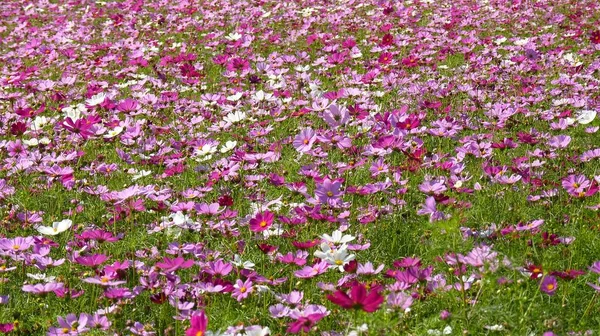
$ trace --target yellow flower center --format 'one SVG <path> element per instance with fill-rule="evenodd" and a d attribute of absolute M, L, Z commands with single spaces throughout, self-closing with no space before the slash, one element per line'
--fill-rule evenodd
<path fill-rule="evenodd" d="M 332 197 L 333 196 L 333 192 L 329 191 L 326 193 L 328 197 Z"/>
<path fill-rule="evenodd" d="M 267 222 L 264 220 L 262 220 L 259 224 L 260 227 L 265 227 L 267 226 Z"/>
<path fill-rule="evenodd" d="M 199 331 L 194 335 L 197 336 L 203 336 L 204 334 L 204 332 L 203 331 Z"/>
<path fill-rule="evenodd" d="M 341 260 L 336 260 L 335 263 L 337 265 L 342 265 L 343 263 L 343 261 Z"/>
<path fill-rule="evenodd" d="M 20 245 L 15 244 L 14 246 L 13 244 L 13 249 L 15 250 L 19 250 L 20 249 Z"/>
<path fill-rule="evenodd" d="M 109 281 L 110 280 L 106 277 L 102 277 L 101 280 L 102 283 L 108 283 Z"/>
<path fill-rule="evenodd" d="M 303 142 L 305 145 L 309 143 L 310 142 L 306 139 L 304 140 L 303 141 Z"/>
<path fill-rule="evenodd" d="M 245 293 L 247 290 L 247 288 L 245 287 L 241 287 L 240 290 L 241 293 Z"/>
<path fill-rule="evenodd" d="M 555 287 L 555 285 L 553 284 L 549 284 L 546 286 L 547 290 L 553 290 Z"/>

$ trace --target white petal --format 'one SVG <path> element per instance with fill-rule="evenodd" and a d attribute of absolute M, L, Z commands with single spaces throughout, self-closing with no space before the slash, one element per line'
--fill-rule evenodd
<path fill-rule="evenodd" d="M 59 233 L 60 232 L 55 231 L 54 228 L 43 226 L 41 226 L 37 228 L 37 231 L 44 235 L 55 235 Z"/>

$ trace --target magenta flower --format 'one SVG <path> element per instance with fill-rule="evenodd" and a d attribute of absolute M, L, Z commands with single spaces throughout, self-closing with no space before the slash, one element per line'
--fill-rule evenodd
<path fill-rule="evenodd" d="M 368 292 L 364 284 L 356 283 L 351 289 L 349 294 L 339 290 L 334 293 L 327 296 L 327 299 L 333 303 L 347 309 L 361 309 L 367 312 L 373 312 L 379 309 L 385 298 L 379 293 L 381 288 L 375 288 Z"/>
<path fill-rule="evenodd" d="M 78 120 L 74 121 L 68 116 L 61 124 L 65 129 L 72 133 L 80 135 L 84 140 L 95 134 L 91 130 L 93 123 L 90 121 L 95 121 L 95 119 L 88 120 L 87 118 L 76 119 Z"/>
<path fill-rule="evenodd" d="M 324 317 L 327 315 L 316 313 L 305 316 L 300 317 L 296 320 L 290 323 L 286 332 L 294 334 L 301 333 L 309 333 L 314 325 Z"/>
<path fill-rule="evenodd" d="M 0 333 L 8 334 L 9 333 L 14 330 L 14 324 L 12 323 L 1 323 L 0 326 Z"/>
<path fill-rule="evenodd" d="M 200 313 L 192 316 L 190 320 L 190 327 L 185 332 L 185 336 L 203 336 L 206 330 L 208 324 L 208 320 L 206 315 L 204 311 L 201 311 Z"/>
<path fill-rule="evenodd" d="M 546 275 L 542 280 L 540 287 L 541 291 L 548 294 L 549 295 L 554 295 L 554 294 L 557 289 L 557 281 L 555 277 L 550 275 Z"/>
<path fill-rule="evenodd" d="M 105 262 L 108 258 L 106 255 L 102 254 L 95 254 L 97 255 L 84 256 L 76 257 L 74 261 L 83 266 L 86 266 L 95 268 Z"/>
<path fill-rule="evenodd" d="M 154 265 L 161 269 L 166 273 L 174 272 L 180 268 L 185 269 L 189 268 L 193 266 L 194 262 L 193 260 L 186 260 L 182 257 L 179 257 L 172 259 L 165 257 L 162 262 L 158 262 Z"/>
<path fill-rule="evenodd" d="M 205 267 L 204 271 L 209 274 L 213 275 L 226 276 L 232 271 L 233 267 L 231 263 L 227 263 L 220 259 L 214 262 L 209 262 L 207 267 Z"/>
<path fill-rule="evenodd" d="M 250 230 L 254 232 L 261 232 L 266 230 L 269 229 L 273 222 L 274 218 L 274 214 L 267 210 L 263 212 L 259 213 L 253 218 L 249 221 Z"/>

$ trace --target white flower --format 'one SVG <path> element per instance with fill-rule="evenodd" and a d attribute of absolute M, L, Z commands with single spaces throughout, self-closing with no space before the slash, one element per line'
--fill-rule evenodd
<path fill-rule="evenodd" d="M 228 114 L 224 119 L 224 121 L 231 123 L 235 123 L 240 121 L 246 118 L 246 113 L 241 111 L 236 111 Z"/>
<path fill-rule="evenodd" d="M 266 230 L 262 232 L 265 239 L 266 239 L 272 236 L 280 236 L 284 233 L 284 229 L 282 225 L 280 224 L 274 224 L 271 228 Z"/>
<path fill-rule="evenodd" d="M 254 94 L 254 99 L 259 102 L 262 101 L 271 101 L 275 100 L 272 93 L 265 93 L 264 91 L 260 90 Z"/>
<path fill-rule="evenodd" d="M 230 101 L 234 102 L 240 100 L 243 95 L 242 91 L 237 93 L 226 97 L 227 100 Z"/>
<path fill-rule="evenodd" d="M 519 39 L 514 42 L 514 44 L 518 46 L 522 46 L 528 43 L 529 41 L 528 37 L 523 39 Z"/>
<path fill-rule="evenodd" d="M 43 281 L 49 283 L 53 282 L 56 278 L 55 276 L 48 276 L 45 274 L 40 274 L 42 273 L 36 274 L 26 273 L 27 277 L 39 281 Z"/>
<path fill-rule="evenodd" d="M 308 17 L 312 16 L 312 13 L 316 10 L 313 8 L 307 7 L 302 10 L 298 12 L 304 17 Z"/>
<path fill-rule="evenodd" d="M 36 138 L 31 138 L 33 139 L 23 140 L 23 143 L 30 147 L 38 146 L 39 142 Z"/>
<path fill-rule="evenodd" d="M 234 260 L 232 263 L 237 267 L 241 267 L 245 269 L 252 270 L 255 265 L 252 261 L 242 261 L 239 255 L 237 254 L 234 255 Z"/>
<path fill-rule="evenodd" d="M 332 236 L 325 234 L 322 235 L 321 238 L 331 243 L 336 244 L 344 244 L 354 240 L 356 238 L 350 235 L 343 235 L 341 231 L 337 230 L 335 230 L 332 234 Z"/>
<path fill-rule="evenodd" d="M 123 131 L 123 127 L 119 126 L 118 126 L 113 129 L 108 131 L 109 132 L 105 135 L 103 137 L 107 139 L 112 138 L 118 135 Z"/>
<path fill-rule="evenodd" d="M 594 120 L 596 116 L 596 111 L 590 110 L 581 110 L 575 119 L 581 124 L 588 124 Z"/>
<path fill-rule="evenodd" d="M 495 331 L 500 331 L 504 330 L 504 327 L 501 325 L 494 325 L 490 326 L 484 326 L 485 329 Z"/>
<path fill-rule="evenodd" d="M 87 109 L 84 104 L 76 104 L 78 105 L 74 105 L 66 107 L 62 109 L 62 112 L 64 112 L 66 117 L 70 117 L 73 121 L 80 119 L 82 114 L 82 113 L 87 112 Z"/>
<path fill-rule="evenodd" d="M 299 65 L 294 68 L 297 72 L 308 72 L 306 71 L 310 70 L 310 65 Z"/>
<path fill-rule="evenodd" d="M 331 265 L 338 268 L 342 273 L 344 270 L 344 265 L 355 259 L 355 255 L 349 254 L 346 245 L 343 245 L 336 249 L 333 249 L 325 242 L 321 244 L 321 251 L 315 251 L 314 254 L 316 257 L 321 259 Z"/>
<path fill-rule="evenodd" d="M 89 99 L 86 100 L 86 104 L 90 106 L 95 106 L 100 104 L 103 103 L 106 97 L 106 93 L 101 92 L 93 96 Z"/>
<path fill-rule="evenodd" d="M 236 41 L 243 37 L 242 36 L 242 35 L 236 32 L 232 32 L 234 33 L 231 33 L 225 37 L 228 40 L 232 41 Z"/>
<path fill-rule="evenodd" d="M 200 149 L 196 149 L 195 154 L 196 155 L 201 156 L 205 156 L 210 155 L 216 152 L 217 151 L 217 147 L 210 144 L 204 144 Z"/>
<path fill-rule="evenodd" d="M 182 232 L 182 229 L 178 227 L 168 227 L 165 232 L 166 232 L 167 236 L 168 236 L 174 239 L 178 239 L 180 236 Z"/>
<path fill-rule="evenodd" d="M 271 334 L 271 332 L 269 328 L 260 326 L 256 325 L 258 326 L 251 326 L 246 328 L 245 331 L 244 336 L 266 336 Z"/>
<path fill-rule="evenodd" d="M 132 176 L 132 181 L 135 181 L 143 177 L 147 176 L 151 174 L 151 171 L 145 170 L 141 170 L 136 174 Z"/>
<path fill-rule="evenodd" d="M 45 235 L 56 235 L 65 231 L 69 229 L 72 225 L 72 221 L 69 219 L 65 219 L 65 220 L 58 222 L 53 222 L 52 227 L 40 226 L 37 227 L 37 231 Z"/>
<path fill-rule="evenodd" d="M 499 45 L 505 42 L 507 39 L 506 37 L 502 37 L 497 39 L 493 42 L 497 45 Z"/>
<path fill-rule="evenodd" d="M 175 225 L 182 225 L 189 222 L 190 221 L 189 217 L 185 215 L 180 211 L 179 211 L 174 214 L 171 215 L 172 220 Z"/>
<path fill-rule="evenodd" d="M 36 131 L 40 130 L 48 123 L 48 119 L 46 117 L 42 116 L 36 116 L 31 125 L 31 129 L 32 131 Z"/>
<path fill-rule="evenodd" d="M 584 63 L 580 62 L 579 58 L 576 54 L 570 53 L 568 53 L 563 55 L 563 59 L 569 63 L 573 66 L 576 67 L 583 64 Z"/>
<path fill-rule="evenodd" d="M 220 151 L 221 153 L 225 153 L 230 151 L 234 149 L 236 147 L 237 143 L 236 141 L 228 141 L 221 147 Z"/>

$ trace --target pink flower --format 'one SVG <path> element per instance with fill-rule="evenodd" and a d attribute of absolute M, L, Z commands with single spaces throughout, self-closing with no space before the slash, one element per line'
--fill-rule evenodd
<path fill-rule="evenodd" d="M 254 290 L 252 280 L 251 282 L 248 278 L 245 282 L 242 282 L 239 278 L 234 286 L 234 288 L 235 288 L 232 294 L 232 298 L 233 297 L 239 302 L 248 297 Z"/>
<path fill-rule="evenodd" d="M 81 281 L 92 284 L 97 284 L 103 286 L 116 286 L 127 283 L 125 282 L 127 281 L 122 281 L 114 280 L 119 276 L 115 273 L 105 273 L 107 274 L 97 277 L 86 278 Z"/>
<path fill-rule="evenodd" d="M 316 133 L 310 128 L 305 128 L 301 133 L 296 136 L 293 141 L 293 145 L 296 150 L 302 153 L 306 153 L 311 150 L 312 147 L 317 138 Z"/>
<path fill-rule="evenodd" d="M 193 266 L 194 262 L 193 260 L 186 260 L 182 257 L 179 257 L 172 259 L 165 257 L 162 262 L 155 263 L 155 266 L 162 269 L 166 273 L 170 273 L 174 272 L 180 268 L 185 269 L 189 268 Z"/>
<path fill-rule="evenodd" d="M 59 290 L 63 288 L 65 284 L 61 283 L 45 283 L 47 284 L 25 285 L 21 288 L 25 292 L 31 293 L 34 294 L 45 294 Z"/>
<path fill-rule="evenodd" d="M 299 278 L 311 278 L 315 276 L 326 272 L 329 266 L 328 262 L 322 261 L 318 263 L 317 263 L 312 266 L 306 266 L 302 269 L 298 271 L 295 272 L 294 275 Z"/>

